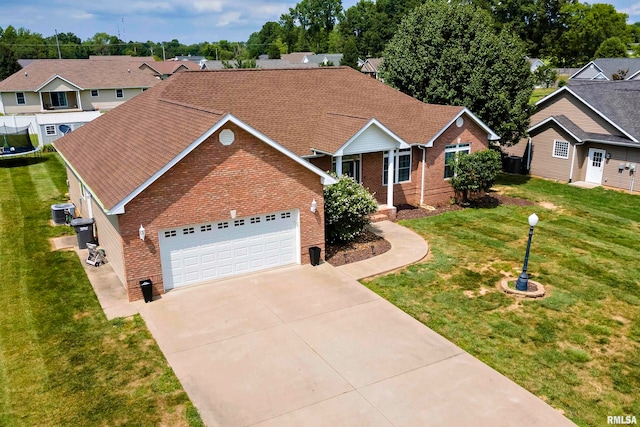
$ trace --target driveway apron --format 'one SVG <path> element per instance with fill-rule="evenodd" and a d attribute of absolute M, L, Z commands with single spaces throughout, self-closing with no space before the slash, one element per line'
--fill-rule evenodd
<path fill-rule="evenodd" d="M 366 288 L 344 272 L 325 263 L 318 266 L 293 266 L 174 291 L 149 304 L 138 303 L 139 311 L 207 426 L 450 426 L 463 425 L 486 426 L 569 426 L 574 424 L 541 400 L 476 359 Z"/>

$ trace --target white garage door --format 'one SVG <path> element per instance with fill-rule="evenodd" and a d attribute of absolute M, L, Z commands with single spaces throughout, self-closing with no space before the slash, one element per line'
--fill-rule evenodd
<path fill-rule="evenodd" d="M 218 278 L 253 272 L 265 269 L 299 262 L 298 225 L 298 211 L 287 211 L 242 218 L 231 219 L 224 221 L 185 226 L 179 228 L 160 230 L 159 237 L 164 286 L 165 290 L 197 283 Z"/>

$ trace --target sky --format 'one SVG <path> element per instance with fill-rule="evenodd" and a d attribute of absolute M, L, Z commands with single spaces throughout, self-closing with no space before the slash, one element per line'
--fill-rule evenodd
<path fill-rule="evenodd" d="M 185 44 L 194 44 L 206 41 L 213 42 L 221 40 L 236 41 L 247 41 L 251 33 L 259 31 L 266 21 L 277 21 L 281 15 L 296 5 L 297 1 L 273 0 L 70 0 L 2 0 L 2 12 L 0 16 L 0 27 L 5 28 L 10 24 L 17 28 L 23 27 L 46 37 L 59 33 L 73 32 L 84 41 L 99 32 L 118 36 L 125 41 L 150 41 L 158 42 L 176 39 Z M 617 11 L 629 14 L 629 23 L 640 22 L 640 0 L 601 0 L 615 6 Z M 347 9 L 355 4 L 358 0 L 342 0 L 343 8 Z M 599 1 L 588 1 L 595 4 Z"/>

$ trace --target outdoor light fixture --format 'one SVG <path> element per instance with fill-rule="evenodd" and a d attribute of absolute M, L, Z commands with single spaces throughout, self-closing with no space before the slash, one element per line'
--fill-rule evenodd
<path fill-rule="evenodd" d="M 311 206 L 310 208 L 311 212 L 315 213 L 317 209 L 317 203 L 315 199 L 314 198 L 311 204 Z"/>
<path fill-rule="evenodd" d="M 139 234 L 139 238 L 144 241 L 145 240 L 146 232 L 146 231 L 142 224 L 141 223 L 139 230 L 138 229 Z"/>
<path fill-rule="evenodd" d="M 537 224 L 539 219 L 537 215 L 534 213 L 529 216 L 528 220 L 530 227 L 528 240 L 525 258 L 523 267 L 522 272 L 517 280 L 516 285 L 516 290 L 521 291 L 526 291 L 528 287 L 528 278 L 527 271 L 529 254 L 534 228 Z"/>
<path fill-rule="evenodd" d="M 611 153 L 606 153 L 605 159 L 606 158 L 607 160 L 611 159 L 612 156 Z"/>

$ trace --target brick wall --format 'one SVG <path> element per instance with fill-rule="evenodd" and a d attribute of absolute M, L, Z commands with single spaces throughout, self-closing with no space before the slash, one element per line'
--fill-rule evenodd
<path fill-rule="evenodd" d="M 454 192 L 448 180 L 444 180 L 445 156 L 445 146 L 460 143 L 471 142 L 471 152 L 475 152 L 488 148 L 488 141 L 486 132 L 469 118 L 464 115 L 464 123 L 462 127 L 458 127 L 454 123 L 434 142 L 433 147 L 426 149 L 425 166 L 424 205 L 439 206 L 449 204 Z"/>
<path fill-rule="evenodd" d="M 236 210 L 237 217 L 241 217 L 283 210 L 300 209 L 301 263 L 309 263 L 308 247 L 319 246 L 324 250 L 323 188 L 319 177 L 315 174 L 236 126 L 230 124 L 224 127 L 235 132 L 235 141 L 229 146 L 220 145 L 217 132 L 213 135 L 126 206 L 126 213 L 120 216 L 120 229 L 123 239 L 128 294 L 130 300 L 142 299 L 138 281 L 149 278 L 153 281 L 155 295 L 163 292 L 162 273 L 158 235 L 159 230 L 193 224 L 230 219 L 230 210 Z M 145 228 L 147 238 L 142 242 L 138 236 L 138 229 L 142 223 Z M 314 198 L 318 204 L 316 213 L 312 213 L 309 208 Z"/>

